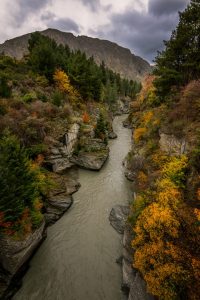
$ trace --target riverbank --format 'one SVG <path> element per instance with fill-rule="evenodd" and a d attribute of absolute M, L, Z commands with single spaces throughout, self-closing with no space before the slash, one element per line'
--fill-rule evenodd
<path fill-rule="evenodd" d="M 122 127 L 122 122 L 125 116 L 115 118 L 113 125 L 119 139 L 109 141 L 110 153 L 110 158 L 105 164 L 100 172 L 93 172 L 85 170 L 79 170 L 79 180 L 81 184 L 81 189 L 73 195 L 74 201 L 73 206 L 70 207 L 69 213 L 66 214 L 52 226 L 48 228 L 48 234 L 47 238 L 38 250 L 30 262 L 30 267 L 23 280 L 23 285 L 13 299 L 27 300 L 27 295 L 31 295 L 31 299 L 65 299 L 67 294 L 69 299 L 106 299 L 116 299 L 121 300 L 124 296 L 120 289 L 121 283 L 121 268 L 115 263 L 116 257 L 120 256 L 122 250 L 120 237 L 114 233 L 112 228 L 109 224 L 108 216 L 111 209 L 116 203 L 127 204 L 131 197 L 130 184 L 124 177 L 123 168 L 121 162 L 130 148 L 131 141 L 130 136 L 130 131 Z"/>

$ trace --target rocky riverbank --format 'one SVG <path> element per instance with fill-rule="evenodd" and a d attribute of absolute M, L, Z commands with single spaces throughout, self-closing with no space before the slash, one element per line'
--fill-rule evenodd
<path fill-rule="evenodd" d="M 121 288 L 125 294 L 127 294 L 129 300 L 153 300 L 154 297 L 147 293 L 145 281 L 141 277 L 139 273 L 133 268 L 133 254 L 134 250 L 131 246 L 131 242 L 133 238 L 133 233 L 132 229 L 128 223 L 127 220 L 130 210 L 129 206 L 116 205 L 111 211 L 109 217 L 110 223 L 115 230 L 120 234 L 122 234 L 122 239 L 123 249 L 122 256 L 115 261 L 122 265 L 122 284 Z"/>
<path fill-rule="evenodd" d="M 78 180 L 78 169 L 79 167 L 91 170 L 100 170 L 109 156 L 109 147 L 100 139 L 91 138 L 93 132 L 90 132 L 89 136 L 84 136 L 80 131 L 80 125 L 77 123 L 73 123 L 66 133 L 60 135 L 56 139 L 52 137 L 50 141 L 50 145 L 45 157 L 44 166 L 51 171 L 54 187 L 50 189 L 48 197 L 44 200 L 43 210 L 44 218 L 42 224 L 34 231 L 28 234 L 25 238 L 16 240 L 10 237 L 0 237 L 0 246 L 1 250 L 0 257 L 0 299 L 5 300 L 10 299 L 12 296 L 22 283 L 22 276 L 28 268 L 29 262 L 34 253 L 45 238 L 47 233 L 46 228 L 54 223 L 61 218 L 62 215 L 67 212 L 73 203 L 73 193 L 77 192 L 80 187 Z M 117 138 L 111 126 L 111 130 L 108 134 L 108 138 L 112 139 Z M 81 147 L 77 152 L 77 145 L 82 137 L 84 141 L 81 146 Z"/>

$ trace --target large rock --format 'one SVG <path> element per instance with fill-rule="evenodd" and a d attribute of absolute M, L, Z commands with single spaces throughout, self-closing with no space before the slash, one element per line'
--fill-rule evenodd
<path fill-rule="evenodd" d="M 111 131 L 108 135 L 109 139 L 116 139 L 118 137 L 116 133 L 113 131 Z"/>
<path fill-rule="evenodd" d="M 74 123 L 69 129 L 62 137 L 60 141 L 54 140 L 52 138 L 52 143 L 50 147 L 49 148 L 49 152 L 46 158 L 46 164 L 48 167 L 51 166 L 52 171 L 59 174 L 63 174 L 74 165 L 71 161 L 70 163 L 70 158 L 72 155 L 76 144 L 78 140 L 79 131 L 80 129 L 80 125 L 76 123 Z"/>
<path fill-rule="evenodd" d="M 46 222 L 48 225 L 56 222 L 71 206 L 73 202 L 73 199 L 71 195 L 76 192 L 79 188 L 80 184 L 77 180 L 78 176 L 77 171 L 75 168 L 68 170 L 68 172 L 64 175 L 53 174 L 53 179 L 55 183 L 55 187 L 49 192 L 49 196 L 46 201 L 45 206 L 45 216 Z"/>
<path fill-rule="evenodd" d="M 91 153 L 85 152 L 79 154 L 78 156 L 74 156 L 71 158 L 71 162 L 75 163 L 78 166 L 85 169 L 92 170 L 100 170 L 106 161 L 109 155 L 109 151 L 108 150 L 100 152 L 95 153 Z"/>
<path fill-rule="evenodd" d="M 100 170 L 106 161 L 109 155 L 109 149 L 101 139 L 89 139 L 85 141 L 84 140 L 84 144 L 83 149 L 82 149 L 77 153 L 73 155 L 70 159 L 71 162 L 82 168 L 90 170 Z"/>
<path fill-rule="evenodd" d="M 43 222 L 40 227 L 26 237 L 22 240 L 17 240 L 13 238 L 5 237 L 0 237 L 0 247 L 1 251 L 0 252 L 0 299 L 7 299 L 7 290 L 9 286 L 12 282 L 12 280 L 18 276 L 20 278 L 21 269 L 29 260 L 36 249 L 40 244 L 46 236 L 45 227 L 45 222 Z"/>
<path fill-rule="evenodd" d="M 125 227 L 127 219 L 129 212 L 129 206 L 126 206 L 118 205 L 113 208 L 112 209 L 110 213 L 109 219 L 110 223 L 113 227 L 118 233 L 123 234 L 124 232 Z"/>

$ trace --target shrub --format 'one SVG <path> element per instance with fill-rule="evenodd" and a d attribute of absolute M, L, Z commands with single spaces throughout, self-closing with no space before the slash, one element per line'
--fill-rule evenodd
<path fill-rule="evenodd" d="M 145 127 L 141 128 L 139 128 L 135 129 L 133 135 L 135 143 L 137 143 L 142 140 L 147 132 L 147 128 Z"/>

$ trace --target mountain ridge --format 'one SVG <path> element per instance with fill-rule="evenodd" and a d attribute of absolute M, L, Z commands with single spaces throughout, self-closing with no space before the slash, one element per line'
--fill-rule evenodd
<path fill-rule="evenodd" d="M 145 75 L 151 71 L 151 67 L 149 63 L 142 58 L 133 54 L 129 49 L 118 45 L 119 44 L 106 40 L 102 40 L 98 38 L 94 38 L 90 37 L 84 35 L 76 36 L 69 32 L 63 32 L 56 29 L 49 28 L 40 32 L 40 33 L 53 39 L 59 44 L 68 45 L 71 50 L 79 50 L 86 53 L 86 56 L 89 57 L 93 56 L 95 61 L 99 65 L 103 60 L 106 66 L 115 72 L 120 74 L 121 76 L 125 78 L 139 81 L 143 79 Z M 17 59 L 21 59 L 24 55 L 28 53 L 28 41 L 30 37 L 31 33 L 27 33 L 27 34 L 7 40 L 2 44 L 0 44 L 0 52 L 13 57 Z"/>

